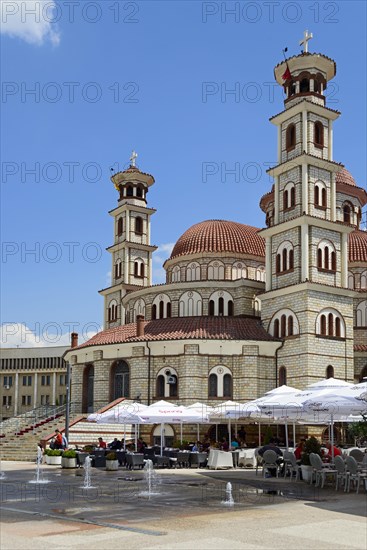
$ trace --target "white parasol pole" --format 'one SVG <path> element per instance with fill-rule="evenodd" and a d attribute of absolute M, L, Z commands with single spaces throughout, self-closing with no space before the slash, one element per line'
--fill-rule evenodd
<path fill-rule="evenodd" d="M 296 435 L 295 426 L 295 422 L 293 422 L 293 447 L 297 446 L 296 445 Z"/>
<path fill-rule="evenodd" d="M 125 452 L 126 448 L 126 423 L 124 423 L 124 448 L 123 446 Z"/>
<path fill-rule="evenodd" d="M 164 427 L 164 423 L 161 423 L 161 456 L 163 456 L 163 439 Z"/>
<path fill-rule="evenodd" d="M 289 448 L 288 433 L 288 425 L 286 420 L 285 422 L 285 439 L 286 449 L 288 452 Z"/>
<path fill-rule="evenodd" d="M 259 420 L 258 427 L 258 434 L 259 442 L 259 446 L 261 446 L 261 423 Z"/>
<path fill-rule="evenodd" d="M 200 439 L 200 431 L 199 424 L 197 424 L 197 441 L 201 440 Z"/>
<path fill-rule="evenodd" d="M 182 442 L 183 438 L 183 424 L 181 421 L 180 426 L 180 442 Z"/>
<path fill-rule="evenodd" d="M 332 454 L 331 452 L 332 458 L 332 464 L 334 461 L 334 422 L 333 413 L 331 413 L 331 438 Z"/>

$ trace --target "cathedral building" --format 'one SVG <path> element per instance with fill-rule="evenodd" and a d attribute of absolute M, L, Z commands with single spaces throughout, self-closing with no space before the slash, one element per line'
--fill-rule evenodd
<path fill-rule="evenodd" d="M 322 54 L 309 53 L 306 39 L 304 52 L 279 63 L 274 71 L 276 81 L 285 91 L 284 109 L 270 119 L 277 128 L 277 164 L 268 171 L 274 181 L 271 190 L 260 199 L 260 207 L 264 213 L 264 228 L 251 227 L 239 221 L 207 220 L 193 225 L 179 238 L 165 264 L 166 283 L 152 285 L 152 254 L 156 248 L 150 244 L 151 217 L 155 212 L 146 201 L 155 177 L 138 169 L 134 153 L 128 169 L 113 175 L 111 179 L 118 193 L 117 207 L 110 211 L 114 228 L 114 243 L 109 248 L 112 265 L 112 285 L 100 291 L 104 299 L 104 330 L 80 346 L 75 343 L 65 356 L 72 366 L 72 399 L 74 412 L 85 413 L 99 408 L 120 397 L 137 399 L 146 404 L 163 399 L 186 405 L 199 401 L 214 405 L 228 399 L 246 402 L 283 383 L 300 388 L 317 380 L 332 376 L 352 382 L 367 375 L 367 232 L 360 229 L 363 208 L 367 202 L 367 195 L 344 166 L 333 159 L 333 124 L 341 113 L 326 106 L 325 89 L 336 72 L 336 62 Z"/>

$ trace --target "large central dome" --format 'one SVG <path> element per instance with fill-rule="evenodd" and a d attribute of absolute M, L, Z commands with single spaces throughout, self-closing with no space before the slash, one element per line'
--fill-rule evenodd
<path fill-rule="evenodd" d="M 264 240 L 258 233 L 261 229 L 235 222 L 222 220 L 207 220 L 191 226 L 177 241 L 171 253 L 170 259 L 181 256 L 202 253 L 216 253 L 231 252 L 235 254 L 245 254 L 263 257 L 265 256 L 265 244 Z"/>

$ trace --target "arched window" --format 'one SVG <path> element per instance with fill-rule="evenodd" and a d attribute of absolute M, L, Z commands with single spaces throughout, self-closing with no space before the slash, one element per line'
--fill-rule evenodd
<path fill-rule="evenodd" d="M 235 280 L 243 278 L 247 278 L 247 268 L 245 265 L 240 262 L 236 262 L 232 267 L 232 280 Z"/>
<path fill-rule="evenodd" d="M 169 301 L 166 306 L 166 314 L 167 318 L 170 318 L 171 316 L 171 304 Z"/>
<path fill-rule="evenodd" d="M 356 310 L 356 326 L 359 327 L 363 327 L 367 326 L 367 300 L 363 300 L 365 301 L 360 302 L 357 307 Z"/>
<path fill-rule="evenodd" d="M 348 288 L 350 289 L 354 289 L 354 276 L 352 272 L 348 272 Z M 362 275 L 361 278 L 361 288 L 363 288 L 362 285 Z"/>
<path fill-rule="evenodd" d="M 196 281 L 200 280 L 200 266 L 198 263 L 194 262 L 187 266 L 186 273 L 186 280 L 189 281 Z"/>
<path fill-rule="evenodd" d="M 256 280 L 258 281 L 265 282 L 266 275 L 265 270 L 263 266 L 261 266 L 256 269 Z"/>
<path fill-rule="evenodd" d="M 320 209 L 326 209 L 327 205 L 327 190 L 325 184 L 321 181 L 319 181 L 315 183 L 314 192 L 314 206 Z"/>
<path fill-rule="evenodd" d="M 323 147 L 324 145 L 324 129 L 323 125 L 320 121 L 316 121 L 314 125 L 314 145 L 317 147 Z"/>
<path fill-rule="evenodd" d="M 366 289 L 367 287 L 367 270 L 366 270 L 362 272 L 360 278 L 360 288 L 362 289 Z"/>
<path fill-rule="evenodd" d="M 114 363 L 111 367 L 110 372 L 110 389 L 111 387 L 110 397 L 111 401 L 123 397 L 128 398 L 130 395 L 130 370 L 128 365 L 124 360 L 119 360 Z"/>
<path fill-rule="evenodd" d="M 332 271 L 336 271 L 336 255 L 335 251 L 332 251 L 331 254 L 331 269 Z"/>
<path fill-rule="evenodd" d="M 172 275 L 171 282 L 180 282 L 181 278 L 181 271 L 179 266 L 175 266 L 172 271 Z"/>
<path fill-rule="evenodd" d="M 152 306 L 152 320 L 158 319 L 157 318 L 157 306 L 158 305 L 154 304 Z"/>
<path fill-rule="evenodd" d="M 327 369 L 326 370 L 326 379 L 333 378 L 334 378 L 334 369 L 332 365 L 328 365 Z"/>
<path fill-rule="evenodd" d="M 158 372 L 156 380 L 156 397 L 165 398 L 173 398 L 178 396 L 178 376 L 176 370 L 170 366 L 165 366 Z"/>
<path fill-rule="evenodd" d="M 144 278 L 145 272 L 144 265 L 144 261 L 140 258 L 139 258 L 135 260 L 134 265 L 134 276 L 138 278 Z"/>
<path fill-rule="evenodd" d="M 326 208 L 327 206 L 327 192 L 325 186 L 323 189 L 322 187 L 321 193 L 322 197 L 322 201 L 321 202 L 323 207 Z"/>
<path fill-rule="evenodd" d="M 353 208 L 351 204 L 347 202 L 343 204 L 343 219 L 344 223 L 352 224 L 352 214 Z"/>
<path fill-rule="evenodd" d="M 295 205 L 295 186 L 293 182 L 288 182 L 284 189 L 283 196 L 283 211 L 288 210 L 294 207 Z"/>
<path fill-rule="evenodd" d="M 127 188 L 126 195 L 130 197 L 131 196 L 133 196 L 133 188 L 132 186 L 128 186 Z"/>
<path fill-rule="evenodd" d="M 108 311 L 108 321 L 110 322 L 114 322 L 117 320 L 118 316 L 118 305 L 116 300 L 112 300 L 109 304 Z"/>
<path fill-rule="evenodd" d="M 297 317 L 293 311 L 289 309 L 282 309 L 275 314 L 272 319 L 269 326 L 269 331 L 274 337 L 279 338 L 285 338 L 291 336 L 295 336 L 299 334 L 299 325 Z"/>
<path fill-rule="evenodd" d="M 143 315 L 141 316 L 145 317 L 145 303 L 143 299 L 140 298 L 135 302 L 133 312 L 133 317 L 132 322 L 135 322 L 137 318 L 138 315 Z"/>
<path fill-rule="evenodd" d="M 289 190 L 285 189 L 283 195 L 283 210 L 286 210 L 288 207 L 288 191 Z"/>
<path fill-rule="evenodd" d="M 294 124 L 290 124 L 287 128 L 286 133 L 286 150 L 290 150 L 294 148 L 296 144 L 296 129 Z"/>
<path fill-rule="evenodd" d="M 280 324 L 279 319 L 275 319 L 274 324 L 274 336 L 275 338 L 279 338 L 280 336 L 280 329 L 279 331 Z"/>
<path fill-rule="evenodd" d="M 135 218 L 135 234 L 141 235 L 143 232 L 143 219 L 139 216 Z"/>
<path fill-rule="evenodd" d="M 277 251 L 276 262 L 276 273 L 279 274 L 288 271 L 292 270 L 294 267 L 294 259 L 293 246 L 290 241 L 284 241 L 279 247 Z"/>
<path fill-rule="evenodd" d="M 83 374 L 83 384 L 82 407 L 82 412 L 90 413 L 94 411 L 94 366 L 91 364 L 85 366 Z"/>
<path fill-rule="evenodd" d="M 221 397 L 232 398 L 233 388 L 232 380 L 232 376 L 231 372 L 229 368 L 222 365 L 218 365 L 210 370 L 208 380 L 208 397 Z"/>
<path fill-rule="evenodd" d="M 300 93 L 306 93 L 310 91 L 309 88 L 309 79 L 307 78 L 303 78 L 300 83 Z"/>
<path fill-rule="evenodd" d="M 296 83 L 293 81 L 291 81 L 288 87 L 288 93 L 289 97 L 290 97 L 296 93 Z"/>
<path fill-rule="evenodd" d="M 290 206 L 293 207 L 295 206 L 295 201 L 296 203 L 295 196 L 295 188 L 293 185 L 290 190 Z"/>
<path fill-rule="evenodd" d="M 117 279 L 121 278 L 122 274 L 122 264 L 121 259 L 119 259 L 116 261 L 115 268 L 115 279 Z"/>
<path fill-rule="evenodd" d="M 286 385 L 287 383 L 287 371 L 285 367 L 283 365 L 279 370 L 279 386 Z"/>
<path fill-rule="evenodd" d="M 138 186 L 136 189 L 136 195 L 138 198 L 142 198 L 143 196 L 143 190 L 141 186 Z"/>
<path fill-rule="evenodd" d="M 121 216 L 118 220 L 117 225 L 117 235 L 120 236 L 123 234 L 123 219 Z"/>
<path fill-rule="evenodd" d="M 161 319 L 172 316 L 171 315 L 171 305 L 169 296 L 165 294 L 159 294 L 154 298 L 153 302 L 155 318 L 159 317 L 159 319 Z M 153 308 L 152 306 L 152 310 L 153 312 Z"/>
<path fill-rule="evenodd" d="M 317 255 L 317 266 L 319 270 L 336 271 L 336 267 L 337 261 L 336 252 L 334 246 L 331 242 L 324 240 L 326 241 L 322 241 L 318 244 Z"/>
<path fill-rule="evenodd" d="M 232 396 L 232 378 L 231 374 L 228 374 L 228 373 L 223 376 L 223 397 L 231 398 Z"/>
<path fill-rule="evenodd" d="M 161 320 L 164 316 L 164 303 L 165 302 L 161 301 L 159 303 L 159 317 Z"/>
<path fill-rule="evenodd" d="M 208 311 L 210 315 L 229 316 L 229 310 L 231 307 L 233 312 L 233 298 L 229 292 L 225 291 L 215 291 L 209 298 L 209 306 Z"/>
<path fill-rule="evenodd" d="M 218 379 L 217 374 L 213 373 L 209 375 L 208 392 L 208 396 L 211 397 L 217 397 L 218 395 Z"/>
<path fill-rule="evenodd" d="M 234 305 L 232 300 L 229 300 L 228 303 L 228 316 L 233 316 L 234 314 Z"/>
<path fill-rule="evenodd" d="M 345 338 L 345 325 L 344 320 L 340 313 L 336 310 L 332 308 L 327 308 L 318 314 L 316 321 L 316 334 L 320 336 L 327 337 L 332 337 Z"/>
<path fill-rule="evenodd" d="M 225 268 L 223 263 L 218 261 L 213 261 L 215 262 L 211 262 L 208 266 L 207 272 L 207 276 L 208 280 L 223 280 L 225 277 Z"/>
<path fill-rule="evenodd" d="M 188 291 L 181 295 L 179 302 L 179 317 L 194 316 L 198 316 L 202 315 L 202 298 L 200 294 L 196 291 Z"/>
<path fill-rule="evenodd" d="M 162 398 L 165 397 L 165 391 L 164 393 L 165 387 L 165 379 L 163 375 L 159 375 L 156 380 L 156 397 Z"/>

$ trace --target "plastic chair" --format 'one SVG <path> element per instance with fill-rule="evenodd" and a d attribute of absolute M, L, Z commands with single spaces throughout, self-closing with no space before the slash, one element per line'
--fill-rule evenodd
<path fill-rule="evenodd" d="M 288 472 L 290 475 L 291 480 L 293 476 L 294 473 L 296 476 L 296 480 L 297 482 L 300 478 L 300 471 L 301 469 L 298 463 L 294 454 L 288 451 L 285 451 L 283 456 L 284 458 L 284 476 L 285 478 Z"/>
<path fill-rule="evenodd" d="M 349 454 L 349 456 L 355 458 L 356 462 L 361 464 L 364 458 L 364 453 L 359 449 L 352 449 Z"/>
<path fill-rule="evenodd" d="M 336 479 L 336 485 L 335 490 L 338 490 L 339 485 L 339 481 L 341 481 L 343 486 L 346 482 L 346 479 L 347 475 L 345 462 L 341 456 L 336 456 L 334 460 L 335 469 L 337 470 Z"/>
<path fill-rule="evenodd" d="M 255 467 L 256 471 L 256 475 L 257 477 L 258 469 L 261 468 L 262 468 L 263 460 L 262 456 L 258 454 L 258 449 L 255 449 L 255 453 L 256 465 Z"/>
<path fill-rule="evenodd" d="M 316 479 L 315 480 L 315 486 L 319 486 L 318 485 L 321 480 L 321 488 L 323 488 L 325 483 L 326 477 L 328 475 L 332 475 L 336 477 L 338 472 L 336 469 L 332 469 L 328 467 L 325 467 L 319 455 L 315 453 L 312 453 L 312 460 L 310 454 L 310 460 L 315 472 Z"/>
<path fill-rule="evenodd" d="M 263 460 L 262 469 L 263 477 L 265 477 L 266 471 L 269 470 L 274 470 L 275 468 L 276 476 L 277 478 L 280 470 L 280 466 L 277 462 L 277 461 L 279 457 L 275 451 L 271 450 L 268 450 L 264 452 L 263 456 Z"/>
<path fill-rule="evenodd" d="M 350 486 L 351 480 L 357 484 L 356 493 L 360 492 L 359 491 L 360 482 L 367 479 L 367 474 L 362 472 L 358 470 L 358 464 L 354 457 L 350 456 L 346 459 L 347 480 L 345 486 L 345 492 L 350 492 Z"/>

